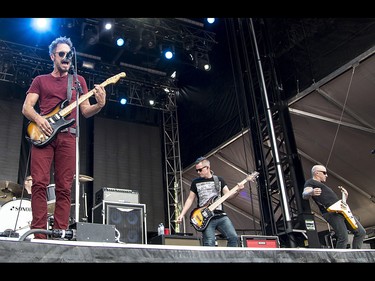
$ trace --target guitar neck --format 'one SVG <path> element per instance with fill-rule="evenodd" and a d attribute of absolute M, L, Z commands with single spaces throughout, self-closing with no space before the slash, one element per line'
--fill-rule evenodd
<path fill-rule="evenodd" d="M 60 115 L 64 117 L 71 113 L 74 108 L 75 108 L 77 104 L 75 101 L 64 108 L 60 110 Z M 95 93 L 94 90 L 94 89 L 81 96 L 78 100 L 78 105 L 79 105 L 84 101 L 88 99 L 90 97 Z"/>
<path fill-rule="evenodd" d="M 344 191 L 344 190 L 341 186 L 337 187 L 339 188 L 342 194 L 342 201 L 345 205 L 346 203 L 346 197 Z"/>
<path fill-rule="evenodd" d="M 104 87 L 108 85 L 109 84 L 116 83 L 121 77 L 125 77 L 126 76 L 125 72 L 122 72 L 108 79 L 100 84 L 100 86 Z M 72 112 L 72 111 L 77 105 L 77 103 L 75 101 L 64 108 L 60 110 L 59 114 L 63 117 L 67 116 L 68 114 Z M 78 104 L 79 105 L 90 97 L 95 93 L 95 89 L 92 89 L 87 93 L 78 98 Z"/>
<path fill-rule="evenodd" d="M 238 191 L 239 187 L 239 185 L 245 184 L 248 180 L 249 179 L 245 179 L 240 183 L 238 184 L 234 187 L 228 192 L 218 199 L 207 208 L 211 211 L 212 211 L 216 209 L 220 204 L 226 200 L 233 194 Z"/>

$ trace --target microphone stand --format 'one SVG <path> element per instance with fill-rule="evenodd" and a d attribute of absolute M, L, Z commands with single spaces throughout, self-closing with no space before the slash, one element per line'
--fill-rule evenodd
<path fill-rule="evenodd" d="M 75 186 L 76 190 L 75 191 L 75 222 L 79 222 L 79 214 L 80 202 L 79 204 L 80 196 L 79 174 L 79 138 L 80 134 L 79 125 L 79 98 L 83 93 L 81 85 L 78 78 L 76 69 L 72 63 L 71 65 L 71 69 L 73 73 L 74 81 L 74 85 L 76 85 L 72 87 L 76 90 L 76 161 Z M 76 54 L 74 50 L 75 65 L 77 65 Z"/>

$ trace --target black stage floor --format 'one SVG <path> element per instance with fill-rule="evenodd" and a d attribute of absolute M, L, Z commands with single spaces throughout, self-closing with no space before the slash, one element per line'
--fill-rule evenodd
<path fill-rule="evenodd" d="M 375 249 L 354 250 L 350 249 L 341 250 L 329 249 L 287 248 L 254 248 L 246 247 L 230 248 L 221 246 L 217 247 L 189 246 L 143 244 L 131 244 L 107 242 L 99 242 L 29 239 L 22 241 L 17 238 L 0 237 L 0 262 L 5 263 L 200 263 L 204 264 L 213 263 L 324 263 L 375 263 Z"/>

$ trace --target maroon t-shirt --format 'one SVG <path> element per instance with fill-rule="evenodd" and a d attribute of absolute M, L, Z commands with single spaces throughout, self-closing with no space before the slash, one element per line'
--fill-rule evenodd
<path fill-rule="evenodd" d="M 68 75 L 61 77 L 55 77 L 50 74 L 43 74 L 45 75 L 40 75 L 34 78 L 26 94 L 31 93 L 35 93 L 39 95 L 38 106 L 39 104 L 40 115 L 44 116 L 48 114 L 53 111 L 56 107 L 60 107 L 63 102 L 68 99 L 67 94 L 68 79 Z M 79 81 L 84 95 L 88 90 L 87 85 L 85 80 L 81 75 L 77 75 Z M 71 103 L 76 101 L 76 91 L 75 89 L 74 76 L 72 80 L 73 87 L 72 94 L 70 102 Z M 71 113 L 64 119 L 70 119 L 76 117 L 76 108 L 75 106 Z"/>

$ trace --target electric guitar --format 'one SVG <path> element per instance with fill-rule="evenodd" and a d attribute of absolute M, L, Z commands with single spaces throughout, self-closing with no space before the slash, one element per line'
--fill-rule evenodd
<path fill-rule="evenodd" d="M 208 201 L 204 206 L 193 209 L 190 215 L 190 222 L 193 227 L 198 231 L 203 231 L 207 226 L 210 220 L 215 216 L 214 211 L 217 207 L 230 197 L 233 194 L 238 191 L 240 185 L 244 184 L 248 181 L 252 181 L 259 176 L 259 172 L 256 171 L 246 177 L 243 181 L 238 184 L 228 192 L 218 199 L 216 198 L 219 196 L 214 196 L 208 200 Z"/>
<path fill-rule="evenodd" d="M 349 207 L 346 202 L 346 198 L 343 187 L 341 186 L 337 187 L 341 190 L 342 194 L 342 200 L 340 200 L 333 204 L 329 207 L 326 209 L 330 212 L 342 213 L 340 214 L 342 214 L 354 230 L 355 229 L 359 228 L 352 213 Z"/>
<path fill-rule="evenodd" d="M 30 121 L 27 127 L 27 137 L 31 142 L 34 145 L 38 147 L 43 147 L 50 143 L 55 137 L 57 133 L 66 128 L 72 125 L 76 121 L 73 119 L 65 120 L 64 116 L 65 117 L 70 114 L 77 104 L 76 102 L 72 102 L 70 105 L 68 99 L 59 104 L 52 112 L 42 117 L 46 118 L 53 130 L 52 135 L 48 136 L 43 133 L 36 124 L 35 122 Z M 108 79 L 99 85 L 104 87 L 109 84 L 113 84 L 117 82 L 120 78 L 126 76 L 125 72 L 122 72 Z M 90 97 L 95 93 L 94 89 L 78 98 L 78 104 L 81 104 L 85 100 L 86 100 Z"/>

